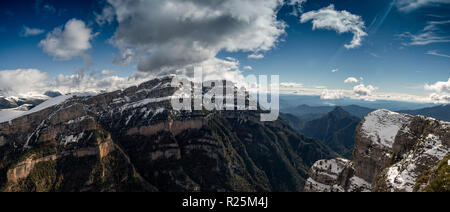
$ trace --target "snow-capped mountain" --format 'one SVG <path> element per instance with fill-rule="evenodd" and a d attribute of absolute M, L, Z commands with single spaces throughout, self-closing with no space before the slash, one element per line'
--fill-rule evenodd
<path fill-rule="evenodd" d="M 134 87 L 119 91 L 92 96 L 71 95 L 54 98 L 22 114 L 0 123 L 0 191 L 301 191 L 308 175 L 307 171 L 312 164 L 319 159 L 337 157 L 333 152 L 319 141 L 307 138 L 299 134 L 284 121 L 260 122 L 260 111 L 179 111 L 173 110 L 170 100 L 178 95 L 179 88 L 170 86 L 174 76 L 155 79 Z"/>
<path fill-rule="evenodd" d="M 392 112 L 387 110 L 377 110 L 364 118 L 356 132 L 355 139 L 354 162 L 339 159 L 319 161 L 314 164 L 310 171 L 310 176 L 305 187 L 305 191 L 390 191 L 397 192 L 428 191 L 433 190 L 432 185 L 447 178 L 449 173 L 444 173 L 444 177 L 439 175 L 439 171 L 446 165 L 448 170 L 448 164 L 450 148 L 450 123 L 423 116 L 414 116 Z M 437 189 L 445 189 L 446 183 Z"/>

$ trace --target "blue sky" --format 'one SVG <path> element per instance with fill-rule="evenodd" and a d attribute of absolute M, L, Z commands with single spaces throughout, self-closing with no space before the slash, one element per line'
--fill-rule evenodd
<path fill-rule="evenodd" d="M 345 94 L 354 91 L 356 85 L 373 86 L 378 93 L 398 93 L 426 97 L 432 93 L 448 98 L 448 87 L 444 84 L 450 77 L 450 2 L 446 0 L 430 0 L 428 4 L 417 5 L 415 0 L 378 0 L 374 1 L 358 0 L 309 0 L 302 4 L 301 10 L 295 5 L 285 4 L 274 8 L 277 21 L 285 24 L 284 33 L 275 36 L 276 41 L 266 46 L 258 44 L 247 47 L 237 47 L 232 51 L 222 44 L 215 46 L 218 50 L 209 57 L 225 60 L 229 56 L 239 62 L 239 70 L 244 70 L 244 74 L 279 74 L 281 81 L 302 84 L 302 89 L 327 89 Z M 141 59 L 125 65 L 112 62 L 129 46 L 134 45 L 136 51 L 142 43 L 127 38 L 127 33 L 115 40 L 114 35 L 122 28 L 126 30 L 127 21 L 114 18 L 111 22 L 98 23 L 98 17 L 103 14 L 103 9 L 111 7 L 110 3 L 116 2 L 112 8 L 117 13 L 122 5 L 121 1 L 113 0 L 109 1 L 41 0 L 1 1 L 0 14 L 0 70 L 35 69 L 48 74 L 49 78 L 77 73 L 84 68 L 92 75 L 100 75 L 101 70 L 114 70 L 117 77 L 126 77 L 145 67 L 141 62 L 155 68 Z M 45 51 L 41 44 L 58 26 L 62 31 L 67 23 L 74 19 L 83 23 L 85 28 L 90 30 L 89 48 L 83 48 L 67 59 Z M 340 34 L 334 29 L 324 27 L 313 30 L 312 20 L 301 23 L 300 19 L 305 14 L 317 12 L 334 4 L 334 11 L 340 12 L 345 11 L 361 20 L 365 24 L 362 28 L 367 35 L 356 48 L 345 48 L 353 39 L 352 30 Z M 252 53 L 265 55 L 260 60 L 247 57 Z M 358 83 L 343 83 L 349 76 L 357 79 Z M 149 46 L 143 54 L 156 55 Z M 231 44 L 237 46 L 246 44 L 239 40 Z M 85 55 L 89 57 L 93 64 L 88 66 Z M 198 39 L 200 43 L 204 39 L 215 40 L 207 36 Z M 25 28 L 35 32 L 25 35 Z M 159 45 L 147 40 L 148 46 Z M 127 43 L 123 46 L 118 45 L 119 40 Z M 250 66 L 253 70 L 245 70 L 244 66 Z M 221 30 L 219 25 L 211 30 Z M 291 13 L 298 9 L 297 16 Z M 427 83 L 429 89 L 424 88 Z"/>

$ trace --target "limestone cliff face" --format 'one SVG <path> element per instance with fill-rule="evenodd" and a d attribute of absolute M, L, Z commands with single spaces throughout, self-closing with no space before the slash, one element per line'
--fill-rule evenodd
<path fill-rule="evenodd" d="M 369 184 L 372 191 L 409 192 L 413 191 L 420 180 L 426 172 L 434 167 L 448 155 L 450 151 L 450 138 L 449 123 L 434 119 L 421 116 L 413 116 L 391 112 L 386 110 L 378 110 L 366 116 L 360 124 L 356 132 L 355 140 L 354 161 L 347 163 L 351 163 L 355 173 L 349 175 L 340 170 L 336 170 L 335 175 L 341 176 L 344 175 L 347 180 L 357 177 L 361 180 L 363 186 L 358 191 L 363 191 Z M 328 186 L 340 185 L 342 187 L 343 183 L 334 181 L 330 183 L 329 181 L 323 180 L 323 176 L 311 175 L 307 182 L 314 181 L 322 184 L 321 188 Z M 321 166 L 316 163 L 313 167 L 310 172 Z M 306 190 L 321 191 L 321 189 L 311 189 L 305 188 Z M 321 163 L 331 163 L 332 161 L 323 161 Z M 353 190 L 342 189 L 339 191 L 351 191 Z M 422 185 L 422 189 L 416 189 L 416 191 L 425 190 Z"/>
<path fill-rule="evenodd" d="M 75 96 L 52 106 L 0 124 L 0 190 L 5 191 L 302 191 L 310 166 L 317 160 L 336 156 L 320 142 L 300 135 L 283 121 L 264 123 L 259 121 L 260 111 L 205 111 L 179 112 L 171 108 L 170 100 L 178 89 L 170 86 L 173 77 L 156 78 L 138 86 L 119 91 L 89 97 Z"/>

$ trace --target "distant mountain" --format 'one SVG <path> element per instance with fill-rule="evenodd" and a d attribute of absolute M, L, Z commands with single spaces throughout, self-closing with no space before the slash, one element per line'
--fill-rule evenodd
<path fill-rule="evenodd" d="M 400 111 L 398 112 L 412 115 L 422 115 L 431 117 L 439 119 L 446 121 L 450 121 L 450 105 L 438 105 L 440 106 L 426 108 L 415 110 L 408 110 Z"/>
<path fill-rule="evenodd" d="M 354 134 L 357 127 L 360 121 L 358 117 L 353 116 L 342 108 L 337 106 L 333 111 L 330 112 L 325 116 L 319 119 L 307 122 L 301 132 L 307 136 L 318 139 L 322 141 L 327 145 L 334 151 L 343 156 L 350 159 L 352 158 L 352 154 L 354 143 Z"/>
<path fill-rule="evenodd" d="M 47 91 L 43 95 L 35 97 L 19 97 L 4 95 L 5 94 L 0 95 L 0 110 L 4 109 L 8 109 L 23 110 L 27 108 L 30 109 L 52 98 L 54 98 L 63 95 L 59 92 L 55 91 Z"/>
<path fill-rule="evenodd" d="M 415 110 L 428 107 L 432 107 L 436 106 L 432 103 L 418 103 L 414 102 L 394 101 L 384 100 L 370 101 L 366 101 L 362 99 L 355 99 L 347 98 L 335 100 L 325 100 L 318 96 L 289 95 L 280 95 L 280 103 L 286 104 L 281 106 L 281 110 L 289 107 L 290 108 L 294 107 L 298 105 L 321 106 L 332 106 L 357 105 L 362 107 L 379 109 L 382 108 L 387 109 L 392 111 L 409 110 Z"/>
<path fill-rule="evenodd" d="M 286 114 L 282 113 L 280 114 L 280 118 L 288 122 L 291 127 L 299 132 L 300 132 L 303 127 L 304 127 L 305 123 L 305 122 L 298 117 L 294 115 L 290 114 Z"/>
<path fill-rule="evenodd" d="M 0 110 L 3 109 L 7 109 L 18 108 L 22 106 L 26 105 L 30 107 L 33 107 L 49 99 L 49 97 L 35 98 L 25 98 L 5 97 L 0 97 Z"/>
<path fill-rule="evenodd" d="M 288 113 L 296 116 L 302 120 L 306 122 L 318 119 L 324 116 L 328 113 L 332 111 L 337 107 L 333 106 L 316 106 L 302 105 L 298 105 L 300 106 L 283 109 L 281 111 L 284 113 Z M 376 109 L 374 109 L 363 107 L 356 105 L 349 105 L 347 106 L 341 106 L 342 109 L 346 111 L 353 116 L 360 118 L 362 118 L 368 114 L 374 111 Z"/>

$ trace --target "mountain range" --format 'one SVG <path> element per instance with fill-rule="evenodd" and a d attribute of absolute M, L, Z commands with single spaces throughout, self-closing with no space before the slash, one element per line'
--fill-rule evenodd
<path fill-rule="evenodd" d="M 448 123 L 424 116 L 415 116 L 351 105 L 342 107 L 315 107 L 304 105 L 285 109 L 279 120 L 272 122 L 262 122 L 258 119 L 263 111 L 178 111 L 173 109 L 170 101 L 174 98 L 179 98 L 181 87 L 170 87 L 171 82 L 179 79 L 173 75 L 158 78 L 130 88 L 100 95 L 58 95 L 40 104 L 36 102 L 21 110 L 21 106 L 0 111 L 0 191 L 82 191 L 200 191 L 204 192 L 227 191 L 267 192 L 275 191 L 433 191 L 441 189 L 447 167 L 444 163 L 449 151 Z M 448 112 L 447 105 L 407 112 L 444 117 Z"/>
<path fill-rule="evenodd" d="M 188 191 L 302 191 L 307 178 L 309 169 L 314 162 L 321 159 L 338 157 L 336 153 L 320 141 L 303 136 L 282 120 L 271 122 L 260 122 L 260 111 L 175 111 L 169 102 L 181 88 L 169 86 L 174 76 L 155 79 L 137 86 L 123 90 L 94 96 L 61 96 L 48 101 L 32 109 L 32 112 L 24 113 L 0 124 L 0 191 Z"/>

